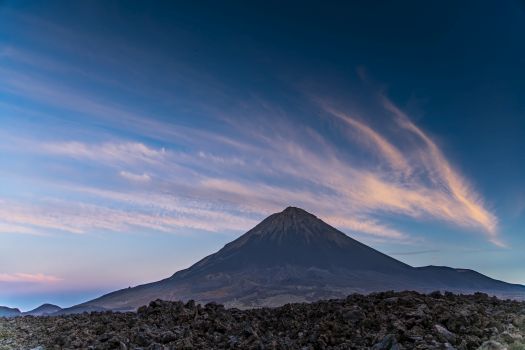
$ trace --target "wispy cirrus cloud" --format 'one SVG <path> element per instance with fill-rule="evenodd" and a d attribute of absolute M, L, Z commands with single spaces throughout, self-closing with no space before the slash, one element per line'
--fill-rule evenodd
<path fill-rule="evenodd" d="M 21 234 L 38 235 L 42 235 L 42 233 L 37 229 L 23 225 L 10 224 L 5 222 L 0 222 L 0 233 L 15 234 Z"/>
<path fill-rule="evenodd" d="M 37 229 L 82 234 L 94 231 L 126 232 L 138 228 L 169 233 L 181 233 L 181 228 L 194 229 L 215 232 L 223 230 L 241 230 L 256 223 L 256 221 L 220 212 L 214 213 L 209 210 L 194 208 L 173 196 L 164 198 L 164 202 L 171 201 L 169 205 L 156 204 L 161 198 L 145 194 L 144 198 L 151 197 L 142 201 L 137 197 L 130 196 L 120 197 L 116 196 L 117 202 L 130 204 L 131 207 L 116 209 L 109 206 L 84 202 L 49 199 L 30 204 L 3 200 L 0 206 L 0 222 L 7 226 L 22 227 L 29 225 Z M 19 233 L 12 230 L 8 233 Z"/>
<path fill-rule="evenodd" d="M 408 239 L 408 235 L 393 228 L 387 226 L 369 218 L 337 217 L 327 216 L 323 218 L 333 225 L 347 230 L 369 234 L 369 235 L 381 237 L 389 239 L 398 240 Z"/>
<path fill-rule="evenodd" d="M 430 218 L 434 218 L 466 228 L 484 232 L 493 244 L 503 246 L 497 231 L 498 219 L 486 206 L 481 197 L 465 179 L 454 168 L 446 158 L 435 142 L 404 113 L 385 96 L 381 96 L 380 101 L 385 110 L 393 114 L 400 133 L 420 141 L 405 146 L 403 153 L 392 142 L 368 125 L 325 103 L 317 102 L 325 112 L 343 122 L 346 127 L 358 135 L 357 140 L 373 155 L 392 168 L 392 171 L 377 171 L 372 168 L 359 168 L 352 173 L 352 183 L 344 180 L 337 184 L 342 188 L 348 189 L 346 194 L 360 205 L 362 210 L 390 212 L 404 215 L 422 220 Z M 357 137 L 351 136 L 350 141 L 355 141 Z M 402 178 L 396 175 L 401 172 Z"/>
<path fill-rule="evenodd" d="M 453 167 L 433 140 L 410 120 L 408 116 L 396 106 L 387 98 L 383 96 L 382 100 L 384 107 L 396 116 L 398 124 L 402 127 L 416 135 L 423 141 L 426 147 L 426 152 L 420 152 L 422 161 L 428 172 L 430 178 L 438 189 L 447 194 L 454 200 L 457 205 L 452 210 L 458 209 L 470 226 L 478 226 L 484 229 L 492 243 L 499 245 L 505 245 L 499 240 L 497 231 L 498 221 L 497 217 L 487 209 L 480 195 L 474 191 L 472 187 Z"/>
<path fill-rule="evenodd" d="M 86 159 L 101 162 L 135 163 L 137 162 L 150 163 L 159 162 L 166 156 L 166 152 L 164 148 L 158 149 L 154 149 L 139 142 L 125 142 L 121 143 L 115 142 L 110 142 L 99 144 L 89 144 L 81 142 L 72 141 L 68 142 L 47 143 L 40 144 L 38 150 L 45 153 L 70 157 L 77 159 Z"/>
<path fill-rule="evenodd" d="M 385 97 L 379 100 L 381 107 L 395 118 L 387 120 L 388 127 L 380 130 L 374 127 L 373 116 L 348 112 L 314 99 L 312 108 L 340 124 L 337 136 L 344 136 L 345 144 L 335 144 L 330 135 L 323 134 L 307 123 L 296 123 L 272 116 L 283 113 L 270 103 L 246 101 L 237 109 L 223 110 L 201 100 L 195 101 L 195 110 L 204 111 L 214 128 L 203 123 L 190 126 L 172 122 L 166 115 L 158 116 L 143 107 L 136 109 L 106 98 L 95 91 L 75 89 L 53 79 L 54 74 L 33 75 L 7 65 L 0 68 L 4 81 L 1 90 L 95 122 L 127 135 L 93 141 L 80 141 L 68 135 L 61 141 L 31 141 L 31 146 L 22 148 L 36 154 L 49 156 L 64 169 L 72 165 L 60 163 L 69 159 L 93 164 L 92 170 L 104 174 L 109 166 L 119 186 L 110 191 L 101 183 L 84 183 L 67 178 L 55 181 L 74 185 L 62 190 L 85 195 L 70 202 L 58 195 L 55 201 L 15 202 L 0 208 L 0 218 L 20 232 L 26 227 L 82 233 L 97 229 L 121 232 L 139 227 L 168 232 L 182 227 L 209 230 L 245 230 L 259 218 L 290 205 L 302 206 L 342 229 L 398 241 L 408 240 L 411 235 L 399 229 L 388 219 L 395 216 L 411 220 L 441 222 L 458 228 L 482 233 L 494 244 L 503 245 L 498 232 L 498 219 L 469 182 L 450 162 L 432 138 L 412 122 L 409 116 Z M 25 64 L 35 66 L 41 55 L 18 48 L 3 51 L 6 58 L 24 57 Z M 54 72 L 59 68 L 48 62 L 42 69 Z M 250 114 L 246 122 L 238 114 Z M 99 83 L 114 86 L 101 79 Z M 358 152 L 368 156 L 359 158 Z"/>
<path fill-rule="evenodd" d="M 361 135 L 361 140 L 366 146 L 371 147 L 387 160 L 390 165 L 396 170 L 408 175 L 411 171 L 411 167 L 408 161 L 397 148 L 393 145 L 384 137 L 369 126 L 362 122 L 340 111 L 335 110 L 330 107 L 326 106 L 323 108 L 331 114 L 345 122 L 349 126 Z"/>
<path fill-rule="evenodd" d="M 125 171 L 120 171 L 119 174 L 122 177 L 128 180 L 136 182 L 147 182 L 151 181 L 151 177 L 150 175 L 146 173 L 140 174 L 136 174 L 131 172 Z"/>
<path fill-rule="evenodd" d="M 53 283 L 61 281 L 62 279 L 58 277 L 41 273 L 0 273 L 0 282 L 7 283 Z"/>
<path fill-rule="evenodd" d="M 400 110 L 385 104 L 387 110 L 396 112 L 396 122 L 401 129 L 423 140 L 402 153 L 392 142 L 368 125 L 332 108 L 324 110 L 361 136 L 360 144 L 369 152 L 376 155 L 376 161 L 357 166 L 321 135 L 308 128 L 280 126 L 279 132 L 257 132 L 237 125 L 236 147 L 225 149 L 223 143 L 197 129 L 193 138 L 191 129 L 187 129 L 185 143 L 188 151 L 173 153 L 163 148 L 157 149 L 140 142 L 107 142 L 92 144 L 78 142 L 46 143 L 38 147 L 39 151 L 56 156 L 80 159 L 102 164 L 134 164 L 135 171 L 119 171 L 120 178 L 134 182 L 150 182 L 152 172 L 160 182 L 149 189 L 150 194 L 112 192 L 92 190 L 90 194 L 128 205 L 133 202 L 134 208 L 117 211 L 99 205 L 78 207 L 78 213 L 69 213 L 66 220 L 51 220 L 48 214 L 31 215 L 18 212 L 3 217 L 21 217 L 14 224 L 23 223 L 22 219 L 32 224 L 79 233 L 89 231 L 88 227 L 120 231 L 134 226 L 166 231 L 187 227 L 215 231 L 219 229 L 249 229 L 241 224 L 255 223 L 253 215 L 262 216 L 291 204 L 306 207 L 336 226 L 346 230 L 401 241 L 410 239 L 408 235 L 382 222 L 384 215 L 400 215 L 419 220 L 438 220 L 469 229 L 481 229 L 495 245 L 502 245 L 498 238 L 496 217 L 485 208 L 480 198 L 451 166 L 435 143 L 405 115 L 400 116 Z M 202 207 L 224 213 L 212 222 L 190 213 L 180 200 L 174 201 L 166 213 L 166 199 L 158 200 L 166 193 L 179 192 Z M 232 215 L 252 215 L 238 221 L 231 219 Z M 391 170 L 375 166 L 385 161 Z M 301 138 L 306 134 L 310 135 L 308 144 Z M 148 167 L 148 172 L 140 170 L 141 164 Z M 211 145 L 208 151 L 202 151 L 203 145 Z M 163 131 L 170 131 L 167 124 Z M 95 214 L 86 216 L 91 211 Z"/>

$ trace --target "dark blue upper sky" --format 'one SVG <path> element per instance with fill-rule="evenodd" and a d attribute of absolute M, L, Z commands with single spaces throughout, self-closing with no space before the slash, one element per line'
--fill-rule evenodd
<path fill-rule="evenodd" d="M 302 206 L 348 234 L 412 265 L 430 264 L 472 268 L 496 278 L 525 284 L 524 261 L 525 185 L 525 4 L 518 1 L 478 1 L 260 2 L 0 1 L 0 304 L 29 307 L 48 300 L 68 305 L 116 288 L 162 278 L 206 255 L 250 228 L 262 218 L 289 205 Z"/>

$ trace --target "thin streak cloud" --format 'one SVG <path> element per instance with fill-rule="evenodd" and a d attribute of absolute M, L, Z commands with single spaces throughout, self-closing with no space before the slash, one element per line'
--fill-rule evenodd
<path fill-rule="evenodd" d="M 108 162 L 131 163 L 141 162 L 150 163 L 161 161 L 165 157 L 166 153 L 165 149 L 154 149 L 147 146 L 142 143 L 136 142 L 118 143 L 112 142 L 96 145 L 94 145 L 73 141 L 72 142 L 50 143 L 46 143 L 39 146 L 40 152 L 65 156 L 77 159 L 82 159 L 84 158 L 100 162 Z"/>
<path fill-rule="evenodd" d="M 23 225 L 19 225 L 9 224 L 4 222 L 0 222 L 0 233 L 9 234 L 20 234 L 37 235 L 42 235 L 42 233 L 37 229 L 29 227 Z"/>
<path fill-rule="evenodd" d="M 345 122 L 347 125 L 356 130 L 361 134 L 367 144 L 377 149 L 378 153 L 383 156 L 390 164 L 393 168 L 405 174 L 409 175 L 411 172 L 411 168 L 408 162 L 398 149 L 384 138 L 384 137 L 367 125 L 343 113 L 328 107 L 324 108 L 338 118 Z"/>
<path fill-rule="evenodd" d="M 136 182 L 141 182 L 143 183 L 151 181 L 151 177 L 150 175 L 146 173 L 140 174 L 136 174 L 131 172 L 125 171 L 120 171 L 119 174 L 122 177 L 128 180 Z"/>
<path fill-rule="evenodd" d="M 428 152 L 422 154 L 422 160 L 429 171 L 429 173 L 435 183 L 439 186 L 443 186 L 445 191 L 449 193 L 457 202 L 460 207 L 467 218 L 482 228 L 488 235 L 491 242 L 497 245 L 504 246 L 504 243 L 498 238 L 497 229 L 498 221 L 496 216 L 487 209 L 480 195 L 476 193 L 461 175 L 452 167 L 436 144 L 397 107 L 387 98 L 383 96 L 382 101 L 385 108 L 391 112 L 397 117 L 397 121 L 400 126 L 408 130 L 419 137 L 424 143 L 428 149 Z"/>
<path fill-rule="evenodd" d="M 0 273 L 0 282 L 7 283 L 53 283 L 58 282 L 62 280 L 61 278 L 55 276 L 38 273 Z"/>

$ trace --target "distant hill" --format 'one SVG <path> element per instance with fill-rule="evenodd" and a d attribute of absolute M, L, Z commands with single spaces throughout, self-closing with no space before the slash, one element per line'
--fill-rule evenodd
<path fill-rule="evenodd" d="M 0 306 L 0 317 L 11 317 L 20 316 L 21 314 L 20 310 L 17 308 L 11 308 L 3 306 Z"/>
<path fill-rule="evenodd" d="M 58 312 L 62 310 L 62 308 L 56 305 L 46 303 L 30 311 L 22 313 L 22 315 L 43 316 L 50 315 L 54 313 Z"/>
<path fill-rule="evenodd" d="M 294 301 L 312 301 L 321 299 L 342 297 L 354 292 L 364 293 L 388 290 L 415 290 L 425 292 L 436 290 L 448 290 L 454 292 L 471 293 L 479 291 L 504 297 L 525 298 L 525 286 L 501 282 L 470 270 L 431 266 L 416 268 L 403 263 L 353 239 L 300 208 L 288 207 L 284 211 L 271 215 L 241 237 L 227 244 L 219 251 L 201 260 L 189 268 L 178 272 L 163 280 L 117 291 L 60 312 L 69 313 L 109 309 L 114 310 L 133 310 L 155 299 L 174 300 L 194 300 L 204 303 L 214 301 L 233 307 L 277 306 Z"/>
<path fill-rule="evenodd" d="M 44 316 L 49 315 L 60 312 L 62 308 L 56 305 L 46 303 L 32 310 L 26 312 L 22 312 L 17 308 L 11 308 L 3 306 L 0 306 L 0 317 L 13 317 L 30 315 L 33 316 Z"/>

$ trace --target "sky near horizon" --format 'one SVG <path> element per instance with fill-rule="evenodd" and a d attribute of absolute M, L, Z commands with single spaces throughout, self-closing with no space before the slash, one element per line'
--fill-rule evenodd
<path fill-rule="evenodd" d="M 0 304 L 27 310 L 49 301 L 66 307 L 114 290 L 164 278 L 222 247 L 269 215 L 291 205 L 306 209 L 350 236 L 414 266 L 441 265 L 474 269 L 496 279 L 525 284 L 525 72 L 525 6 L 519 1 L 488 2 L 478 1 L 345 3 L 297 2 L 219 2 L 35 1 L 0 1 Z"/>

